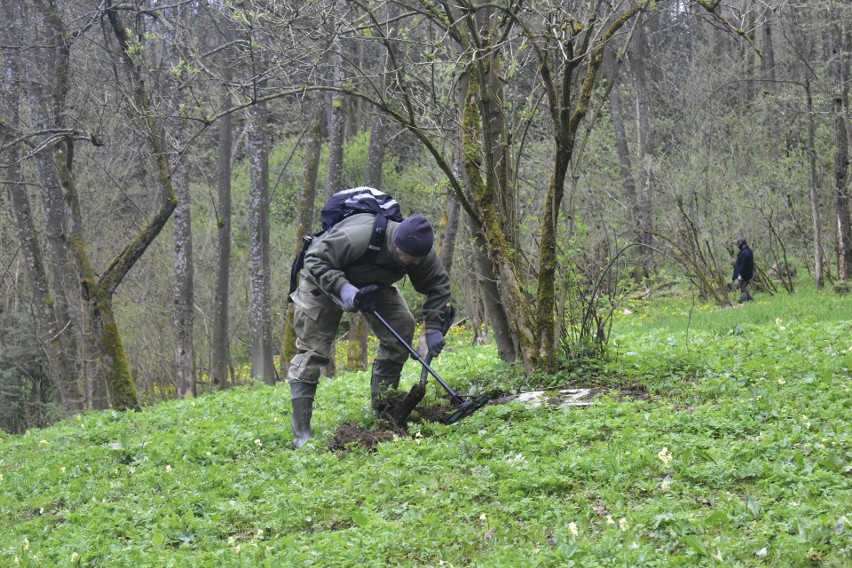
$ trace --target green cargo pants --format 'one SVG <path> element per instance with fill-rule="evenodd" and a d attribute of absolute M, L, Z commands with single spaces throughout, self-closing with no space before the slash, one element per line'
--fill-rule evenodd
<path fill-rule="evenodd" d="M 291 383 L 296 382 L 317 383 L 323 366 L 328 364 L 333 343 L 343 312 L 339 299 L 331 297 L 318 288 L 314 279 L 302 271 L 300 286 L 292 295 L 295 307 L 294 322 L 296 337 L 296 354 L 290 362 L 287 379 Z M 390 286 L 381 290 L 376 299 L 376 311 L 410 344 L 414 336 L 415 320 L 404 299 L 395 286 Z M 403 364 L 409 356 L 408 352 L 372 314 L 365 314 L 365 318 L 380 343 L 376 360 L 385 360 Z"/>

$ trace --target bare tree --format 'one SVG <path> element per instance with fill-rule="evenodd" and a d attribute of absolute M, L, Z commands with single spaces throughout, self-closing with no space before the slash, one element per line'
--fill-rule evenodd
<path fill-rule="evenodd" d="M 641 24 L 636 27 L 631 53 L 628 57 L 634 80 L 637 126 L 640 173 L 640 190 L 637 194 L 639 241 L 643 246 L 639 248 L 641 264 L 636 267 L 637 275 L 641 277 L 647 276 L 651 268 L 650 264 L 653 228 L 653 207 L 655 157 L 652 121 L 650 108 L 651 100 L 649 80 L 647 68 L 651 64 L 646 44 L 645 25 Z"/>
<path fill-rule="evenodd" d="M 0 170 L 4 171 L 11 197 L 12 207 L 17 226 L 17 231 L 31 287 L 34 304 L 40 316 L 43 346 L 49 363 L 50 374 L 56 384 L 62 409 L 67 412 L 74 412 L 82 409 L 82 400 L 76 380 L 73 361 L 67 348 L 69 338 L 73 338 L 73 331 L 60 327 L 53 309 L 55 301 L 49 286 L 42 259 L 42 249 L 39 243 L 21 166 L 21 153 L 16 145 L 10 144 L 15 137 L 15 133 L 11 126 L 20 123 L 19 114 L 20 90 L 17 84 L 22 75 L 18 62 L 19 54 L 8 46 L 4 51 L 3 81 L 0 96 L 0 146 L 9 148 L 1 154 L 5 158 L 0 164 Z M 21 45 L 21 37 L 17 32 L 20 28 L 19 19 L 9 6 L 5 6 L 3 15 L 7 25 L 7 39 Z"/>
<path fill-rule="evenodd" d="M 834 182 L 838 239 L 838 273 L 841 280 L 845 281 L 852 271 L 852 223 L 850 219 L 849 164 L 849 140 L 847 128 L 847 116 L 849 111 L 848 98 L 848 64 L 844 39 L 849 36 L 844 29 L 848 22 L 841 18 L 832 20 L 828 28 L 828 53 L 834 90 L 832 97 L 835 120 L 834 130 L 835 134 Z"/>
<path fill-rule="evenodd" d="M 64 354 L 62 358 L 75 363 L 62 371 L 72 373 L 67 379 L 75 381 L 85 376 L 85 398 L 82 405 L 101 409 L 107 404 L 106 389 L 102 376 L 85 372 L 85 366 L 78 356 L 81 341 L 92 341 L 83 318 L 72 309 L 75 297 L 79 295 L 79 285 L 74 274 L 74 267 L 65 233 L 67 220 L 63 200 L 60 172 L 54 162 L 63 146 L 61 138 L 54 138 L 53 143 L 37 145 L 34 150 L 47 238 L 50 254 L 50 282 L 57 328 L 63 330 L 59 346 Z M 23 10 L 21 19 L 25 42 L 40 46 L 23 57 L 26 90 L 35 129 L 42 132 L 67 131 L 66 95 L 68 90 L 67 75 L 71 45 L 67 43 L 67 34 L 53 4 L 41 3 L 35 11 Z"/>
<path fill-rule="evenodd" d="M 815 142 L 816 134 L 815 115 L 810 80 L 806 79 L 804 85 L 806 95 L 807 123 L 808 182 L 813 234 L 814 275 L 815 285 L 818 289 L 824 286 L 822 242 L 822 226 L 819 205 L 816 146 Z"/>
<path fill-rule="evenodd" d="M 329 98 L 328 123 L 329 141 L 329 157 L 326 184 L 326 195 L 329 196 L 335 192 L 343 189 L 342 184 L 344 148 L 345 137 L 346 113 L 343 95 L 339 92 L 343 83 L 343 69 L 340 37 L 334 37 L 332 45 L 330 68 L 330 85 L 334 88 Z"/>
<path fill-rule="evenodd" d="M 65 351 L 78 357 L 76 365 L 62 374 L 61 380 L 76 381 L 86 367 L 85 383 L 86 404 L 91 407 L 138 408 L 139 402 L 113 307 L 113 295 L 131 269 L 156 238 L 171 215 L 176 203 L 167 156 L 162 138 L 162 123 L 152 113 L 153 106 L 142 76 L 144 53 L 110 1 L 103 5 L 104 11 L 97 11 L 78 17 L 55 2 L 37 1 L 34 10 L 23 10 L 22 30 L 33 48 L 25 59 L 26 93 L 34 123 L 21 139 L 32 145 L 53 259 L 51 264 L 52 294 L 59 332 L 75 349 Z M 73 83 L 72 49 L 81 49 L 78 41 L 103 21 L 107 44 L 100 42 L 98 50 L 88 52 L 90 62 L 98 62 L 101 54 L 115 66 L 113 78 L 107 85 L 128 94 L 132 126 L 124 131 L 130 141 L 136 125 L 141 125 L 145 144 L 153 155 L 159 190 L 153 214 L 117 253 L 96 269 L 95 256 L 103 256 L 103 242 L 93 246 L 87 238 L 85 210 L 78 186 L 79 179 L 90 184 L 92 178 L 75 171 L 76 150 L 82 140 L 98 149 L 104 144 L 96 128 L 84 129 L 87 122 L 80 83 Z M 74 303 L 80 306 L 80 315 L 72 318 L 66 299 L 78 295 Z M 63 18 L 74 18 L 76 28 L 70 29 Z M 70 106 L 67 101 L 73 88 L 76 105 Z M 83 341 L 74 344 L 73 335 L 78 329 Z"/>
<path fill-rule="evenodd" d="M 250 299 L 250 320 L 252 347 L 251 377 L 269 384 L 275 384 L 275 372 L 273 362 L 270 294 L 269 221 L 269 196 L 267 119 L 265 103 L 259 102 L 248 108 L 248 157 L 250 165 L 251 181 L 248 216 L 249 220 L 250 255 L 249 277 Z"/>
<path fill-rule="evenodd" d="M 231 187 L 231 157 L 233 149 L 232 114 L 226 113 L 218 121 L 217 162 L 217 206 L 215 211 L 217 232 L 216 261 L 216 279 L 213 310 L 213 335 L 211 349 L 211 379 L 215 388 L 225 388 L 229 381 L 231 363 L 230 348 L 230 340 L 229 293 L 230 289 L 232 204 Z M 223 83 L 220 87 L 220 107 L 230 109 L 232 102 L 230 81 L 233 61 L 230 50 L 226 49 L 221 61 Z"/>
<path fill-rule="evenodd" d="M 609 82 L 609 110 L 615 138 L 615 147 L 618 158 L 621 182 L 623 189 L 623 206 L 627 211 L 630 222 L 630 232 L 628 238 L 631 243 L 638 244 L 642 242 L 640 225 L 637 215 L 640 208 L 637 202 L 637 193 L 629 144 L 623 117 L 619 71 L 621 61 L 616 61 L 616 50 L 606 50 L 605 55 L 605 67 Z M 644 254 L 637 246 L 635 256 L 636 266 L 640 267 L 645 265 Z M 636 270 L 634 276 L 637 282 L 642 278 L 641 271 Z"/>
<path fill-rule="evenodd" d="M 193 328 L 194 324 L 194 272 L 191 200 L 186 150 L 187 132 L 183 125 L 183 118 L 178 115 L 171 118 L 172 142 L 171 178 L 178 200 L 173 219 L 175 272 L 173 318 L 176 395 L 180 398 L 196 396 L 195 353 Z M 185 70 L 186 63 L 177 47 L 185 44 L 184 31 L 186 6 L 179 5 L 170 9 L 175 30 L 166 36 L 171 42 L 167 49 L 166 57 L 172 70 L 168 81 L 172 97 L 171 109 L 181 109 L 185 104 L 183 89 L 189 75 Z"/>
<path fill-rule="evenodd" d="M 161 190 L 158 210 L 137 235 L 98 274 L 94 269 L 84 232 L 82 210 L 73 169 L 75 142 L 84 137 L 67 126 L 66 120 L 71 48 L 74 40 L 97 20 L 91 19 L 79 30 L 72 34 L 67 29 L 57 5 L 51 2 L 38 2 L 35 21 L 50 39 L 45 44 L 44 59 L 31 59 L 35 64 L 28 67 L 31 88 L 28 94 L 35 114 L 48 109 L 51 126 L 42 132 L 38 145 L 45 157 L 40 166 L 41 173 L 55 175 L 61 190 L 61 201 L 56 199 L 52 183 L 48 184 L 48 206 L 56 217 L 47 221 L 58 232 L 57 237 L 70 253 L 74 266 L 73 276 L 66 271 L 61 273 L 77 281 L 84 305 L 87 342 L 96 361 L 91 403 L 96 408 L 108 403 L 118 409 L 137 408 L 139 404 L 112 304 L 112 297 L 117 287 L 162 229 L 175 207 L 176 199 L 171 183 L 168 162 L 162 142 L 160 125 L 150 113 L 150 99 L 141 79 L 139 60 L 133 56 L 134 47 L 130 35 L 111 2 L 105 3 L 107 20 L 118 42 L 120 59 L 128 73 L 134 108 L 140 112 L 152 152 L 157 161 Z M 96 134 L 89 134 L 84 138 L 98 146 L 100 142 Z M 98 394 L 100 385 L 106 385 L 108 401 Z M 41 88 L 42 84 L 48 86 L 48 97 Z M 40 77 L 46 77 L 46 83 L 38 82 Z M 56 267 L 62 272 L 64 265 Z"/>

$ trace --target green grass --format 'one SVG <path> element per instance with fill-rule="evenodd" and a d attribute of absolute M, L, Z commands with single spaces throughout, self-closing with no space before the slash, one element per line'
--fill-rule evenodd
<path fill-rule="evenodd" d="M 371 427 L 367 373 L 344 374 L 321 385 L 315 410 L 316 439 L 297 452 L 290 449 L 288 389 L 259 385 L 153 407 L 139 413 L 93 412 L 26 435 L 0 437 L 0 566 L 60 566 L 847 566 L 852 564 L 852 495 L 849 422 L 852 415 L 852 325 L 848 299 L 804 290 L 793 297 L 759 295 L 756 303 L 727 310 L 695 305 L 688 327 L 680 311 L 691 302 L 669 300 L 631 306 L 632 314 L 620 314 L 613 335 L 615 357 L 601 369 L 616 384 L 640 384 L 650 393 L 648 400 L 620 401 L 614 395 L 589 408 L 489 406 L 454 426 L 427 424 L 412 428 L 414 437 L 381 444 L 375 453 L 357 448 L 340 456 L 325 449 L 337 426 L 345 421 Z M 509 375 L 490 348 L 467 346 L 458 334 L 434 367 L 458 389 L 479 388 Z M 414 362 L 406 366 L 404 386 L 417 379 L 418 371 Z"/>
<path fill-rule="evenodd" d="M 758 324 L 769 324 L 779 318 L 807 322 L 847 321 L 852 319 L 852 296 L 841 296 L 829 290 L 818 291 L 811 285 L 804 283 L 798 286 L 796 292 L 791 295 L 782 289 L 777 294 L 755 293 L 755 301 L 728 309 L 721 309 L 711 303 L 703 303 L 693 295 L 685 294 L 651 301 L 634 301 L 625 303 L 625 311 L 616 314 L 619 328 L 638 330 L 663 329 L 673 332 L 682 332 L 691 329 L 700 329 L 710 331 L 728 331 L 743 323 Z"/>

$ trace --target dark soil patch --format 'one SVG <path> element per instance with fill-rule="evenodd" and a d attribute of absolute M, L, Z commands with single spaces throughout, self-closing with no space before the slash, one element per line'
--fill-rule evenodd
<path fill-rule="evenodd" d="M 378 444 L 382 442 L 392 441 L 396 436 L 392 431 L 382 430 L 375 431 L 361 428 L 352 423 L 344 423 L 339 426 L 333 438 L 329 444 L 329 450 L 345 453 L 350 451 L 356 447 L 363 447 L 374 451 Z"/>
<path fill-rule="evenodd" d="M 439 404 L 431 406 L 418 408 L 416 411 L 416 417 L 420 422 L 444 423 L 449 416 L 455 411 L 456 407 L 450 404 Z"/>

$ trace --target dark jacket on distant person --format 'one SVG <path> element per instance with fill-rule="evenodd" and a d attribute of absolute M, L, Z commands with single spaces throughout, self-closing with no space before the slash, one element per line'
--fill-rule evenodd
<path fill-rule="evenodd" d="M 747 282 L 753 279 L 754 271 L 753 253 L 747 244 L 743 244 L 741 247 L 737 257 L 734 269 L 733 280 L 740 279 Z"/>

